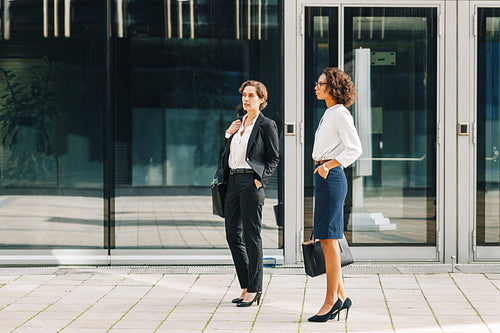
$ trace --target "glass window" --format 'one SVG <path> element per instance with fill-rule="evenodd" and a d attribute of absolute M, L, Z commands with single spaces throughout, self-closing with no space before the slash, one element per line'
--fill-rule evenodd
<path fill-rule="evenodd" d="M 313 173 L 315 169 L 311 156 L 314 143 L 314 134 L 321 118 L 325 110 L 325 105 L 324 101 L 318 101 L 315 95 L 314 85 L 325 67 L 338 67 L 338 8 L 334 7 L 306 7 L 305 14 L 306 21 L 305 28 L 305 46 L 304 99 L 305 103 L 304 112 L 305 112 L 304 141 L 304 239 L 308 239 L 311 235 L 313 228 L 314 186 L 314 180 Z"/>
<path fill-rule="evenodd" d="M 0 52 L 0 224 L 2 231 L 0 238 L 0 248 L 18 247 L 41 248 L 69 247 L 74 248 L 103 248 L 103 131 L 105 47 L 105 7 L 102 1 L 85 0 L 68 2 L 60 1 L 54 8 L 54 2 L 30 1 L 3 1 L 1 11 Z"/>
<path fill-rule="evenodd" d="M 268 87 L 269 105 L 263 112 L 281 127 L 283 102 L 282 1 L 173 1 L 151 0 L 143 1 L 115 0 L 113 38 L 116 49 L 114 60 L 116 81 L 116 157 L 115 161 L 116 201 L 116 247 L 125 248 L 227 248 L 223 220 L 211 214 L 211 199 L 209 187 L 217 166 L 224 144 L 224 131 L 241 112 L 239 85 L 249 79 L 261 81 Z M 267 248 L 282 247 L 280 191 L 280 180 L 281 171 L 277 171 L 266 188 L 266 201 L 263 219 L 263 245 Z"/>
<path fill-rule="evenodd" d="M 436 70 L 437 52 L 436 19 L 437 11 L 433 8 L 345 8 L 345 70 L 351 74 L 357 88 L 358 96 L 352 110 L 363 147 L 363 154 L 353 167 L 346 169 L 351 185 L 346 201 L 346 235 L 355 245 L 436 245 L 436 239 Z"/>
<path fill-rule="evenodd" d="M 476 239 L 477 245 L 490 246 L 500 246 L 500 159 L 499 155 L 500 147 L 500 123 L 499 119 L 500 99 L 500 8 L 478 8 L 478 30 L 477 95 L 477 182 L 477 202 L 476 206 L 477 214 L 477 232 Z"/>

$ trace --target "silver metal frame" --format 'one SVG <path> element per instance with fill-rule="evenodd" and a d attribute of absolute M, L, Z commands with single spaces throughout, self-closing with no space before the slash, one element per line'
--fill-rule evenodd
<path fill-rule="evenodd" d="M 343 68 L 344 61 L 343 22 L 343 8 L 350 7 L 429 7 L 437 8 L 439 17 L 438 24 L 439 32 L 437 50 L 437 88 L 437 125 L 438 129 L 437 168 L 437 243 L 436 247 L 389 247 L 385 246 L 375 247 L 353 247 L 352 252 L 357 261 L 444 261 L 443 229 L 444 213 L 444 204 L 453 200 L 445 198 L 444 183 L 445 167 L 443 158 L 445 151 L 443 141 L 445 101 L 442 97 L 446 95 L 443 78 L 445 78 L 443 50 L 445 41 L 443 24 L 443 13 L 445 6 L 445 1 L 425 1 L 405 2 L 391 0 L 382 2 L 370 0 L 351 2 L 347 5 L 342 0 L 297 0 L 296 3 L 290 2 L 285 2 L 285 71 L 285 122 L 293 121 L 299 124 L 298 128 L 303 129 L 304 117 L 302 108 L 303 100 L 304 42 L 301 25 L 304 19 L 303 14 L 305 7 L 339 7 L 339 67 Z M 299 246 L 302 241 L 304 204 L 303 203 L 303 131 L 299 130 L 299 135 L 295 137 L 285 137 L 285 171 L 294 170 L 293 178 L 286 174 L 285 181 L 285 215 L 287 223 L 285 233 L 289 235 L 285 240 L 285 263 L 297 262 L 301 261 L 301 247 Z M 295 232 L 294 245 L 295 253 L 290 248 L 290 232 Z M 450 108 L 449 112 L 456 112 Z M 455 133 L 455 124 L 452 125 Z"/>
<path fill-rule="evenodd" d="M 474 65 L 470 67 L 470 74 L 473 79 L 469 81 L 470 85 L 469 90 L 471 93 L 469 108 L 472 112 L 469 111 L 469 117 L 474 123 L 472 139 L 467 150 L 471 157 L 469 167 L 472 173 L 471 182 L 472 191 L 470 191 L 468 198 L 463 197 L 463 201 L 468 199 L 472 204 L 469 214 L 469 221 L 467 228 L 470 242 L 469 251 L 471 260 L 478 261 L 496 261 L 500 260 L 500 246 L 476 246 L 476 225 L 477 221 L 476 217 L 477 201 L 476 191 L 477 187 L 477 142 L 476 138 L 477 110 L 477 49 L 478 45 L 477 34 L 478 36 L 477 16 L 479 8 L 500 8 L 500 1 L 471 1 L 468 5 L 468 16 L 472 33 L 469 34 L 468 44 L 470 63 Z M 463 8 L 464 12 L 467 9 Z"/>
<path fill-rule="evenodd" d="M 42 249 L 42 250 L 30 249 L 0 250 L 0 265 L 13 266 L 40 265 L 204 265 L 208 264 L 223 265 L 232 265 L 233 263 L 229 249 L 171 249 L 167 250 L 157 249 L 118 249 L 112 250 L 109 256 L 108 251 L 104 249 L 94 249 L 90 250 L 82 249 Z M 284 264 L 283 250 L 279 249 L 264 249 L 263 254 L 264 260 L 264 264 Z"/>

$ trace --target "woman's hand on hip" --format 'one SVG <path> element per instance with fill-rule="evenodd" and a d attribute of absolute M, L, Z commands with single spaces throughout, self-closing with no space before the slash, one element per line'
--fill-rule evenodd
<path fill-rule="evenodd" d="M 325 179 L 327 178 L 329 171 L 326 171 L 324 167 L 322 166 L 324 165 L 320 165 L 315 169 L 314 173 L 319 173 L 320 176 Z"/>
<path fill-rule="evenodd" d="M 229 128 L 226 131 L 227 134 L 231 135 L 237 132 L 241 126 L 241 120 L 237 119 L 238 120 L 233 121 Z"/>
<path fill-rule="evenodd" d="M 255 179 L 254 178 L 254 182 L 257 189 L 260 189 L 258 188 L 262 187 L 262 185 L 259 180 Z"/>

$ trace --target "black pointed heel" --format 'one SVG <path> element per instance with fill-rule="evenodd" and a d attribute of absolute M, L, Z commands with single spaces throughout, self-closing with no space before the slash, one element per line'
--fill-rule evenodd
<path fill-rule="evenodd" d="M 348 297 L 347 297 L 342 306 L 341 311 L 345 309 L 346 311 L 346 322 L 348 318 L 348 313 L 351 306 L 352 306 L 352 302 L 350 298 Z"/>
<path fill-rule="evenodd" d="M 234 303 L 238 303 L 243 301 L 243 298 L 235 298 L 230 302 Z"/>
<path fill-rule="evenodd" d="M 330 311 L 324 315 L 315 315 L 309 318 L 308 317 L 308 321 L 313 322 L 325 322 L 329 320 L 330 319 L 334 319 L 339 313 L 342 307 L 342 302 L 339 298 Z"/>
<path fill-rule="evenodd" d="M 248 307 L 252 305 L 254 301 L 256 301 L 258 306 L 260 304 L 260 300 L 262 293 L 263 292 L 257 292 L 253 300 L 249 302 L 244 302 L 242 301 L 237 303 L 237 306 L 240 307 Z"/>

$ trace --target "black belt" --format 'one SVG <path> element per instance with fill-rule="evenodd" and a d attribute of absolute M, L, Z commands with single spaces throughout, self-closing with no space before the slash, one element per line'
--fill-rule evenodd
<path fill-rule="evenodd" d="M 255 172 L 251 169 L 230 169 L 230 173 L 231 175 L 234 174 L 252 174 Z"/>

